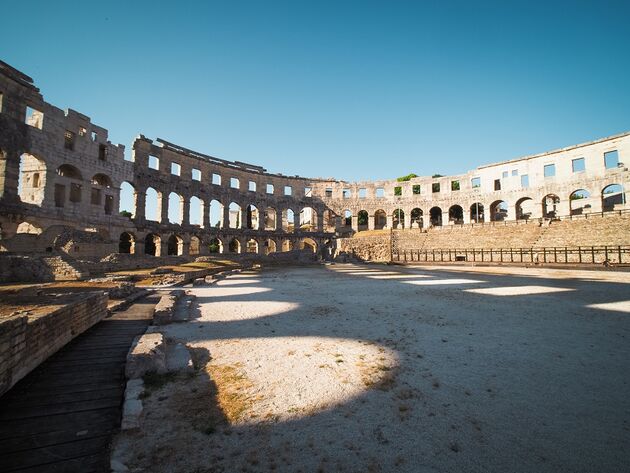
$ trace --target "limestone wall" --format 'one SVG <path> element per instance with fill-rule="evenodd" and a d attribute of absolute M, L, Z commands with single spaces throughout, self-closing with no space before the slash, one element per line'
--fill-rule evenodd
<path fill-rule="evenodd" d="M 391 243 L 391 232 L 387 231 L 372 232 L 368 235 L 364 235 L 347 238 L 341 238 L 337 239 L 337 254 L 344 252 L 353 255 L 362 260 L 380 262 L 386 262 L 390 261 Z"/>
<path fill-rule="evenodd" d="M 0 314 L 0 396 L 9 389 L 18 381 L 75 337 L 80 334 L 105 317 L 107 312 L 107 296 L 102 293 L 83 293 L 80 300 L 76 300 L 49 312 L 40 315 L 6 314 Z"/>

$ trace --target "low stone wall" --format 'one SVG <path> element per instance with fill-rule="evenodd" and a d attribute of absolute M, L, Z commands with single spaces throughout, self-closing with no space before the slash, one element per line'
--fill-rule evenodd
<path fill-rule="evenodd" d="M 343 238 L 337 239 L 337 254 L 344 252 L 365 261 L 384 262 L 390 261 L 391 257 L 391 234 L 388 230 L 381 232 L 373 232 L 369 235 L 361 235 L 360 233 L 351 238 Z"/>
<path fill-rule="evenodd" d="M 7 391 L 18 381 L 74 338 L 104 318 L 107 313 L 108 296 L 100 291 L 99 293 L 85 293 L 71 302 L 49 312 L 38 315 L 22 314 L 0 316 L 0 395 Z"/>

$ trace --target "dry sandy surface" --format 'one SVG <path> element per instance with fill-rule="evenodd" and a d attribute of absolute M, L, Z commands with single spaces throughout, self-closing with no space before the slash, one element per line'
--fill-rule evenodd
<path fill-rule="evenodd" d="M 197 297 L 196 320 L 164 327 L 166 335 L 183 341 L 194 350 L 198 371 L 191 376 L 150 380 L 142 429 L 120 437 L 120 449 L 131 471 L 162 472 L 240 472 L 268 471 L 299 472 L 627 472 L 630 464 L 630 275 L 621 273 L 535 269 L 395 267 L 391 265 L 336 265 L 243 272 L 212 286 L 191 289 Z"/>

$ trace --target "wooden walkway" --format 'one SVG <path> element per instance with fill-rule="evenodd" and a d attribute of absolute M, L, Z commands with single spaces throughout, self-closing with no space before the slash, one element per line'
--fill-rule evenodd
<path fill-rule="evenodd" d="M 18 383 L 0 399 L 0 472 L 109 472 L 109 449 L 112 437 L 120 427 L 123 397 L 126 382 L 124 372 L 127 352 L 135 336 L 143 332 L 151 319 L 157 296 L 151 296 L 100 322 L 60 350 Z"/>

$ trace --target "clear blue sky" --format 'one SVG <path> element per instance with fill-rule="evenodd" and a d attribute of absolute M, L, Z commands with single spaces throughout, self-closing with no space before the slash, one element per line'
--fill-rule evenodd
<path fill-rule="evenodd" d="M 62 108 L 70 107 L 91 117 L 94 122 L 109 129 L 111 141 L 129 146 L 136 134 L 162 138 L 214 156 L 259 164 L 274 172 L 355 180 L 396 177 L 410 172 L 454 174 L 488 163 L 543 151 L 630 130 L 630 1 L 505 2 L 338 1 L 174 2 L 76 2 L 48 1 L 11 2 L 5 9 L 0 34 L 0 58 L 32 76 L 48 101 Z"/>

